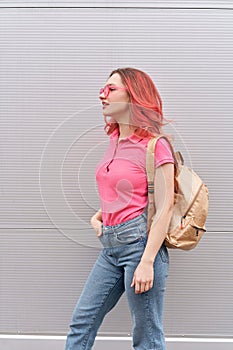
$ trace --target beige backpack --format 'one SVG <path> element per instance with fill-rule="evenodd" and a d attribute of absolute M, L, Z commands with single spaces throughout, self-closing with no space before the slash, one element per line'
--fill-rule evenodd
<path fill-rule="evenodd" d="M 154 157 L 154 153 L 157 140 L 161 137 L 164 137 L 169 143 L 175 162 L 177 169 L 174 180 L 178 187 L 175 186 L 174 199 L 174 208 L 173 213 L 165 240 L 165 245 L 169 248 L 176 248 L 186 250 L 190 250 L 196 247 L 196 246 L 206 231 L 205 224 L 208 212 L 209 200 L 209 192 L 207 187 L 198 175 L 189 167 L 185 165 L 182 155 L 179 151 L 174 152 L 173 148 L 167 137 L 163 135 L 159 135 L 158 137 L 153 137 L 149 140 L 147 148 L 146 165 L 146 169 L 148 185 L 148 219 L 147 223 L 148 233 L 156 210 L 154 202 L 154 178 L 155 174 Z"/>

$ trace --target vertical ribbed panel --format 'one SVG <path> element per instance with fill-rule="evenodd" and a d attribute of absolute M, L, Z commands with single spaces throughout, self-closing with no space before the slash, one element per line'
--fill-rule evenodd
<path fill-rule="evenodd" d="M 98 100 L 98 92 L 112 70 L 118 67 L 132 66 L 146 71 L 153 79 L 162 97 L 165 117 L 176 121 L 164 130 L 175 136 L 175 148 L 181 151 L 187 164 L 191 165 L 200 175 L 209 187 L 210 207 L 206 235 L 193 252 L 170 251 L 171 262 L 166 294 L 164 325 L 166 335 L 232 336 L 233 315 L 232 304 L 232 225 L 233 189 L 232 185 L 233 107 L 232 91 L 233 71 L 233 11 L 212 9 L 94 8 L 36 8 L 2 8 L 0 12 L 0 76 L 1 82 L 0 153 L 0 328 L 3 333 L 25 333 L 64 334 L 68 329 L 71 313 L 100 247 L 88 220 L 99 207 L 98 193 L 94 175 L 95 166 L 109 143 L 103 131 L 104 124 L 101 106 Z M 127 335 L 131 330 L 131 323 L 124 295 L 117 307 L 107 316 L 99 333 Z M 231 2 L 223 1 L 226 7 Z"/>

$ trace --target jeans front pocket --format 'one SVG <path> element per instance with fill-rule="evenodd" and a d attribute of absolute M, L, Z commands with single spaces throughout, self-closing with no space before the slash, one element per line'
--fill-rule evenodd
<path fill-rule="evenodd" d="M 142 240 L 142 236 L 138 227 L 136 226 L 130 228 L 129 227 L 124 229 L 123 231 L 115 234 L 115 239 L 119 242 L 123 244 L 129 244 L 138 241 Z"/>
<path fill-rule="evenodd" d="M 163 243 L 160 248 L 159 251 L 160 256 L 162 261 L 165 263 L 169 263 L 169 255 L 168 250 L 164 243 Z"/>

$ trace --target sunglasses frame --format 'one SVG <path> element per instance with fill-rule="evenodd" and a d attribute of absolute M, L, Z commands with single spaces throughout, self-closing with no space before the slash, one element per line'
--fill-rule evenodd
<path fill-rule="evenodd" d="M 121 87 L 114 85 L 113 85 L 109 84 L 111 85 L 106 85 L 102 88 L 100 88 L 99 92 L 100 96 L 103 92 L 106 99 L 107 98 L 111 90 L 111 88 L 114 88 L 114 90 L 127 90 L 127 87 Z"/>

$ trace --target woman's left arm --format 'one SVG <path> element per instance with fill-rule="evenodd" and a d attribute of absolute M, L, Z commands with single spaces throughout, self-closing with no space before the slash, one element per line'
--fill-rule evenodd
<path fill-rule="evenodd" d="M 154 183 L 154 198 L 156 211 L 151 226 L 145 249 L 140 262 L 135 271 L 131 286 L 132 288 L 135 284 L 135 292 L 136 294 L 144 292 L 153 287 L 154 271 L 153 264 L 156 256 L 166 236 L 169 226 L 173 211 L 174 203 L 174 163 L 166 163 L 156 168 Z"/>

